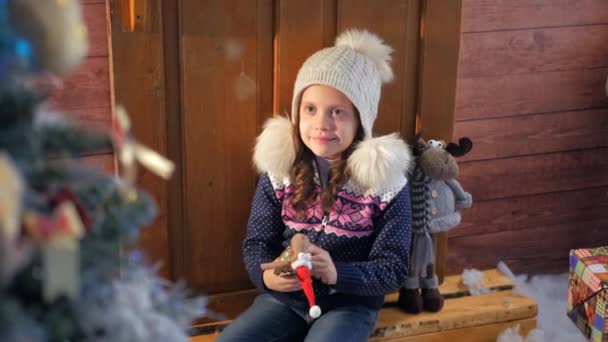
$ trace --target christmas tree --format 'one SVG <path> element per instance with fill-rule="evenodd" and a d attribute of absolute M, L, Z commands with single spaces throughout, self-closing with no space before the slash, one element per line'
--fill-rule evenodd
<path fill-rule="evenodd" d="M 0 0 L 0 341 L 187 341 L 186 331 L 193 319 L 205 313 L 203 298 L 187 298 L 185 288 L 171 284 L 158 277 L 139 252 L 125 247 L 133 245 L 140 228 L 153 220 L 156 206 L 149 196 L 135 187 L 135 167 L 139 163 L 164 177 L 169 177 L 173 164 L 136 141 L 130 133 L 128 116 L 118 108 L 114 128 L 110 133 L 90 131 L 57 115 L 51 116 L 42 109 L 46 95 L 36 81 L 63 73 L 78 64 L 86 50 L 86 31 L 82 25 L 79 1 Z M 80 163 L 78 156 L 112 149 L 121 164 L 121 178 Z"/>

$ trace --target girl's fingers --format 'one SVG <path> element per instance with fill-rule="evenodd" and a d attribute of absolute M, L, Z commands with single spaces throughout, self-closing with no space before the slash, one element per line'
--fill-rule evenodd
<path fill-rule="evenodd" d="M 279 274 L 278 277 L 280 277 L 282 279 L 290 279 L 297 280 L 297 278 L 295 274 L 291 273 L 286 273 L 282 274 Z"/>
<path fill-rule="evenodd" d="M 311 261 L 314 262 L 326 262 L 330 260 L 331 259 L 329 255 L 325 253 L 323 254 L 314 255 L 311 257 Z"/>
<path fill-rule="evenodd" d="M 328 264 L 326 261 L 314 261 L 313 260 L 312 265 L 313 272 L 324 269 L 325 268 L 329 265 Z"/>
<path fill-rule="evenodd" d="M 301 285 L 300 285 L 299 281 L 294 282 L 296 283 L 290 281 L 286 283 L 281 286 L 284 291 L 289 292 L 296 291 L 301 289 Z"/>
<path fill-rule="evenodd" d="M 288 275 L 282 276 L 273 274 L 274 279 L 273 281 L 275 290 L 283 292 L 287 292 L 296 291 L 300 285 L 298 279 L 293 275 Z"/>
<path fill-rule="evenodd" d="M 321 249 L 315 245 L 314 244 L 310 244 L 308 250 L 313 256 L 321 251 L 323 250 Z"/>
<path fill-rule="evenodd" d="M 315 245 L 311 244 L 309 247 L 309 252 L 310 252 L 312 257 L 323 255 L 328 255 L 327 251 Z"/>
<path fill-rule="evenodd" d="M 298 282 L 297 278 L 289 276 L 290 277 L 279 277 L 279 278 L 278 282 L 282 284 L 294 284 Z"/>
<path fill-rule="evenodd" d="M 299 280 L 296 278 L 289 278 L 287 279 L 283 279 L 279 282 L 281 286 L 283 286 L 287 287 L 299 285 Z"/>

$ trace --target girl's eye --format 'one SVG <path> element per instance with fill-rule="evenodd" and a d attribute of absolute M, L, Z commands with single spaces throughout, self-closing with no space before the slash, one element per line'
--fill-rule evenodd
<path fill-rule="evenodd" d="M 332 114 L 339 116 L 341 116 L 345 113 L 342 110 L 338 109 L 334 109 L 332 112 Z"/>
<path fill-rule="evenodd" d="M 305 107 L 305 112 L 310 113 L 314 112 L 314 107 L 309 105 L 308 105 L 306 106 Z"/>

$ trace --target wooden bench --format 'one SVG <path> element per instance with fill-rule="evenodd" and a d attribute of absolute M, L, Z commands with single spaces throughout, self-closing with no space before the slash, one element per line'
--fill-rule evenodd
<path fill-rule="evenodd" d="M 519 324 L 521 333 L 525 335 L 536 326 L 537 306 L 535 302 L 529 298 L 513 294 L 512 290 L 513 286 L 509 280 L 495 270 L 486 270 L 484 274 L 484 287 L 493 292 L 472 297 L 461 283 L 459 275 L 447 277 L 440 290 L 446 298 L 445 305 L 442 311 L 438 313 L 422 313 L 418 315 L 411 315 L 401 312 L 395 305 L 397 294 L 391 294 L 387 296 L 385 306 L 380 312 L 378 320 L 370 341 L 412 341 L 420 342 L 459 341 L 476 342 L 495 341 L 497 336 L 506 329 Z M 211 342 L 230 321 L 203 324 L 192 328 L 195 336 L 191 337 L 191 342 Z"/>

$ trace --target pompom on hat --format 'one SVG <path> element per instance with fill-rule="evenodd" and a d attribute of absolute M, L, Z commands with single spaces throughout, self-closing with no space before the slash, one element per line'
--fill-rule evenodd
<path fill-rule="evenodd" d="M 297 122 L 302 92 L 309 86 L 316 84 L 331 86 L 345 94 L 358 110 L 366 138 L 371 138 L 373 125 L 377 115 L 382 83 L 391 81 L 393 77 L 393 72 L 390 65 L 392 48 L 387 45 L 376 35 L 367 31 L 352 29 L 344 32 L 337 37 L 335 45 L 321 50 L 315 53 L 306 60 L 298 72 L 294 88 L 291 117 L 293 123 Z"/>

